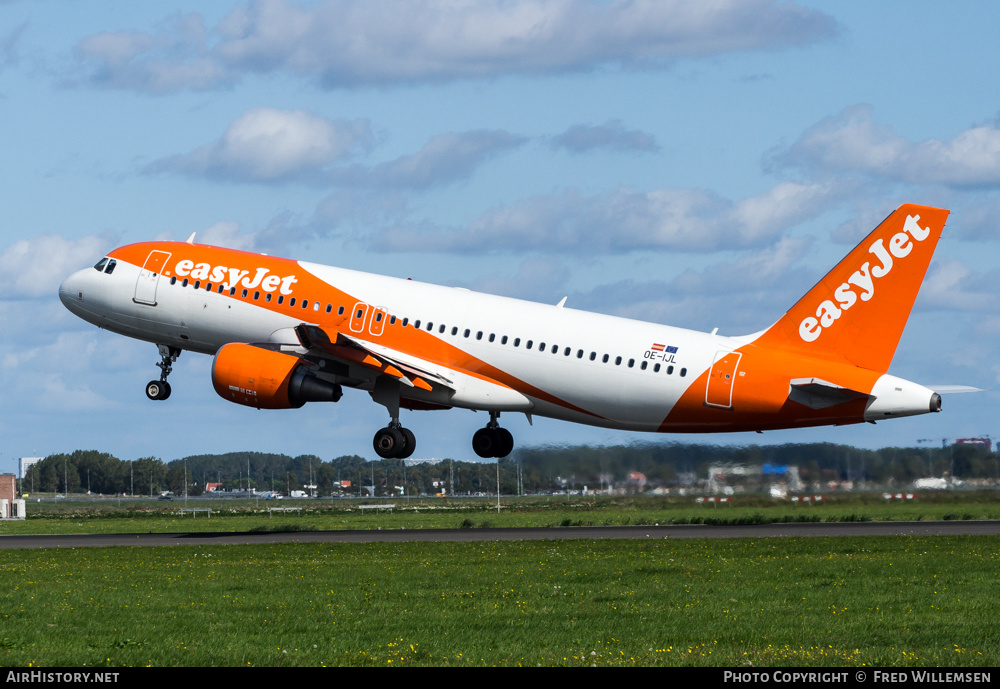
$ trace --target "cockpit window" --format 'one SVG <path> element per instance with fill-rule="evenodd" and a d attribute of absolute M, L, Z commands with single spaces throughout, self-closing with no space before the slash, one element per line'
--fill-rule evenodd
<path fill-rule="evenodd" d="M 106 257 L 100 260 L 93 268 L 99 272 L 103 272 L 104 269 L 109 259 Z"/>
<path fill-rule="evenodd" d="M 109 259 L 108 264 L 104 272 L 106 274 L 112 274 L 116 266 L 116 259 Z"/>

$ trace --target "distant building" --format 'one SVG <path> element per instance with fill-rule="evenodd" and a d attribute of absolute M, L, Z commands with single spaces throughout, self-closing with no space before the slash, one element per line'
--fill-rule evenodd
<path fill-rule="evenodd" d="M 0 519 L 16 518 L 17 519 L 24 519 L 25 500 L 21 499 L 17 499 L 16 490 L 16 478 L 14 474 L 0 474 Z"/>
<path fill-rule="evenodd" d="M 19 461 L 18 478 L 23 479 L 25 478 L 28 468 L 34 464 L 45 458 L 42 457 L 21 457 Z"/>

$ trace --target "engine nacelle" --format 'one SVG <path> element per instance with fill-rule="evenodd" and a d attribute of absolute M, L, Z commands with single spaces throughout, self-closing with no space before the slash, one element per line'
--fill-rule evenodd
<path fill-rule="evenodd" d="M 231 343 L 220 348 L 213 359 L 212 379 L 216 392 L 225 399 L 235 403 L 260 409 L 281 409 L 298 408 L 311 401 L 338 401 L 342 395 L 341 386 L 321 379 L 312 374 L 298 357 L 277 351 L 240 343 Z"/>

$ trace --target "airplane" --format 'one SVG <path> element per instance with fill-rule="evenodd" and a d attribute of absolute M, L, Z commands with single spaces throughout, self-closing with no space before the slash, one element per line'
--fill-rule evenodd
<path fill-rule="evenodd" d="M 907 203 L 892 213 L 775 323 L 755 334 L 732 337 L 576 310 L 559 303 L 549 305 L 254 253 L 187 242 L 143 242 L 114 249 L 93 266 L 72 274 L 59 286 L 59 298 L 70 311 L 100 328 L 158 345 L 160 376 L 146 385 L 147 398 L 161 402 L 170 396 L 169 374 L 182 350 L 213 355 L 212 384 L 225 400 L 257 409 L 289 409 L 315 402 L 338 402 L 346 387 L 365 391 L 389 412 L 389 424 L 374 434 L 373 449 L 382 458 L 407 458 L 416 450 L 416 436 L 400 422 L 401 410 L 467 409 L 489 412 L 489 422 L 472 436 L 473 451 L 482 458 L 509 456 L 514 446 L 512 434 L 498 423 L 501 412 L 534 415 L 609 428 L 666 433 L 755 431 L 868 422 L 941 411 L 941 392 L 958 392 L 960 386 L 934 390 L 886 373 L 950 211 Z"/>

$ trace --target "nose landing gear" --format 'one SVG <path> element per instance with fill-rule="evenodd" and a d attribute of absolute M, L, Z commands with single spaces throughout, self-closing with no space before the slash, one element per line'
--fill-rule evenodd
<path fill-rule="evenodd" d="M 172 370 L 172 362 L 176 360 L 179 355 L 181 350 L 177 348 L 173 348 L 166 345 L 157 345 L 161 357 L 161 361 L 155 365 L 161 369 L 160 379 L 150 381 L 146 386 L 146 395 L 150 400 L 161 401 L 165 400 L 170 396 L 171 390 L 167 378 Z"/>
<path fill-rule="evenodd" d="M 472 442 L 474 452 L 482 458 L 501 458 L 509 455 L 513 451 L 514 441 L 512 435 L 509 431 L 499 426 L 498 420 L 499 412 L 490 412 L 491 419 L 485 428 L 480 429 L 474 434 Z"/>

